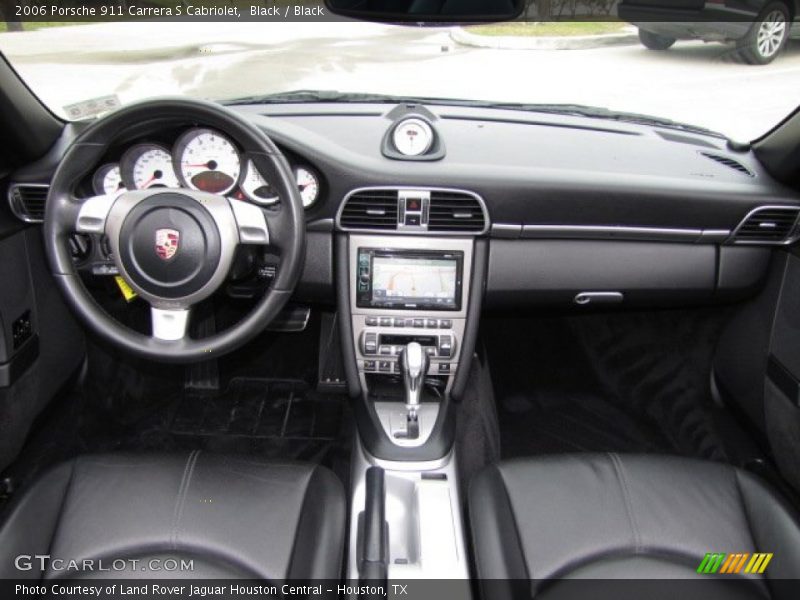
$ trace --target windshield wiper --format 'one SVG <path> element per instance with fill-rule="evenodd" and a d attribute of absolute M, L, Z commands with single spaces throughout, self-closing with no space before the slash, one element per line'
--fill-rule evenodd
<path fill-rule="evenodd" d="M 726 139 L 723 135 L 706 128 L 643 114 L 615 111 L 605 108 L 574 104 L 548 104 L 505 102 L 434 97 L 412 96 L 400 96 L 370 93 L 349 93 L 330 90 L 297 90 L 293 91 L 234 99 L 224 102 L 229 105 L 260 104 L 280 104 L 325 102 L 336 103 L 363 103 L 414 104 L 489 108 L 594 118 L 655 127 L 674 129 Z"/>

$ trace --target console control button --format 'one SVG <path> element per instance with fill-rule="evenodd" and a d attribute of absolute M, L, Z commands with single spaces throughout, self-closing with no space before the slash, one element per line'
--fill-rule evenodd
<path fill-rule="evenodd" d="M 367 326 L 377 326 L 379 322 L 378 317 L 370 316 L 371 317 L 366 317 L 366 318 L 365 322 Z"/>
<path fill-rule="evenodd" d="M 382 361 L 384 360 L 378 362 L 378 370 L 381 372 L 387 372 L 391 373 L 393 369 L 393 362 L 391 361 Z"/>
<path fill-rule="evenodd" d="M 439 344 L 438 348 L 440 357 L 450 357 L 452 354 L 453 346 L 452 337 L 449 335 L 443 335 L 439 337 Z"/>
<path fill-rule="evenodd" d="M 440 328 L 444 329 L 448 329 L 452 328 L 453 325 L 452 320 L 448 319 L 440 319 L 438 323 Z"/>
<path fill-rule="evenodd" d="M 367 360 L 363 362 L 364 367 L 364 371 L 375 371 L 376 367 L 376 361 L 372 360 Z"/>
<path fill-rule="evenodd" d="M 396 327 L 401 327 L 399 328 L 405 327 L 406 323 L 406 319 L 402 318 L 395 318 L 393 322 L 395 328 Z"/>
<path fill-rule="evenodd" d="M 413 319 L 412 323 L 414 328 L 423 328 L 424 326 L 424 319 Z"/>
<path fill-rule="evenodd" d="M 439 373 L 448 374 L 451 372 L 451 367 L 450 363 L 440 363 L 438 366 L 438 371 Z"/>
<path fill-rule="evenodd" d="M 392 319 L 389 317 L 380 317 L 379 324 L 383 327 L 391 327 L 392 325 Z"/>
<path fill-rule="evenodd" d="M 388 356 L 392 355 L 392 348 L 391 346 L 381 345 L 379 349 L 379 354 L 383 356 Z"/>
<path fill-rule="evenodd" d="M 377 344 L 377 334 L 368 332 L 364 334 L 363 343 L 363 352 L 367 355 L 376 354 L 378 349 Z"/>
<path fill-rule="evenodd" d="M 435 319 L 426 319 L 425 324 L 426 328 L 432 329 L 436 329 L 438 326 L 437 320 Z"/>
<path fill-rule="evenodd" d="M 424 349 L 426 354 L 429 356 L 436 356 L 437 352 L 437 348 L 432 346 L 426 346 Z"/>

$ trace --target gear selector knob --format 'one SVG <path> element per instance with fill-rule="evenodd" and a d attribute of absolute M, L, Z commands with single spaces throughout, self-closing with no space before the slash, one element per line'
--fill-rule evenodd
<path fill-rule="evenodd" d="M 421 394 L 429 364 L 429 358 L 420 344 L 416 342 L 410 342 L 403 350 L 400 357 L 400 367 L 403 375 L 406 398 L 406 404 L 409 408 L 413 408 L 419 405 Z"/>

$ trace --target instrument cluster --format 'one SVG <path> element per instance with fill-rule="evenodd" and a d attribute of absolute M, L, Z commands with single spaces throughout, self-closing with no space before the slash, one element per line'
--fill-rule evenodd
<path fill-rule="evenodd" d="M 113 194 L 123 190 L 136 190 L 157 187 L 173 188 L 182 187 L 223 195 L 227 195 L 264 206 L 275 205 L 279 200 L 279 195 L 272 185 L 256 168 L 252 161 L 242 155 L 232 140 L 220 132 L 209 128 L 195 127 L 182 133 L 171 148 L 159 143 L 138 143 L 128 148 L 122 155 L 119 161 L 104 164 L 96 170 L 92 179 L 92 186 L 95 194 Z M 317 202 L 320 192 L 320 177 L 312 167 L 296 164 L 293 169 L 304 207 L 309 208 Z"/>

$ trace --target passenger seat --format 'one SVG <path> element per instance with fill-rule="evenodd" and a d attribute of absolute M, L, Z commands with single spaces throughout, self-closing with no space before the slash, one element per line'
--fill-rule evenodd
<path fill-rule="evenodd" d="M 510 461 L 486 468 L 471 481 L 468 500 L 475 563 L 484 598 L 573 596 L 556 593 L 561 585 L 563 593 L 569 585 L 561 578 L 671 580 L 705 577 L 704 598 L 782 598 L 793 587 L 780 584 L 800 577 L 800 524 L 789 505 L 755 476 L 728 465 L 674 457 L 605 454 L 585 454 Z M 747 559 L 737 559 L 744 568 L 728 576 L 707 576 L 700 567 L 707 553 L 769 553 L 773 554 L 763 574 L 745 574 Z M 753 583 L 732 589 L 730 577 L 747 578 Z"/>

